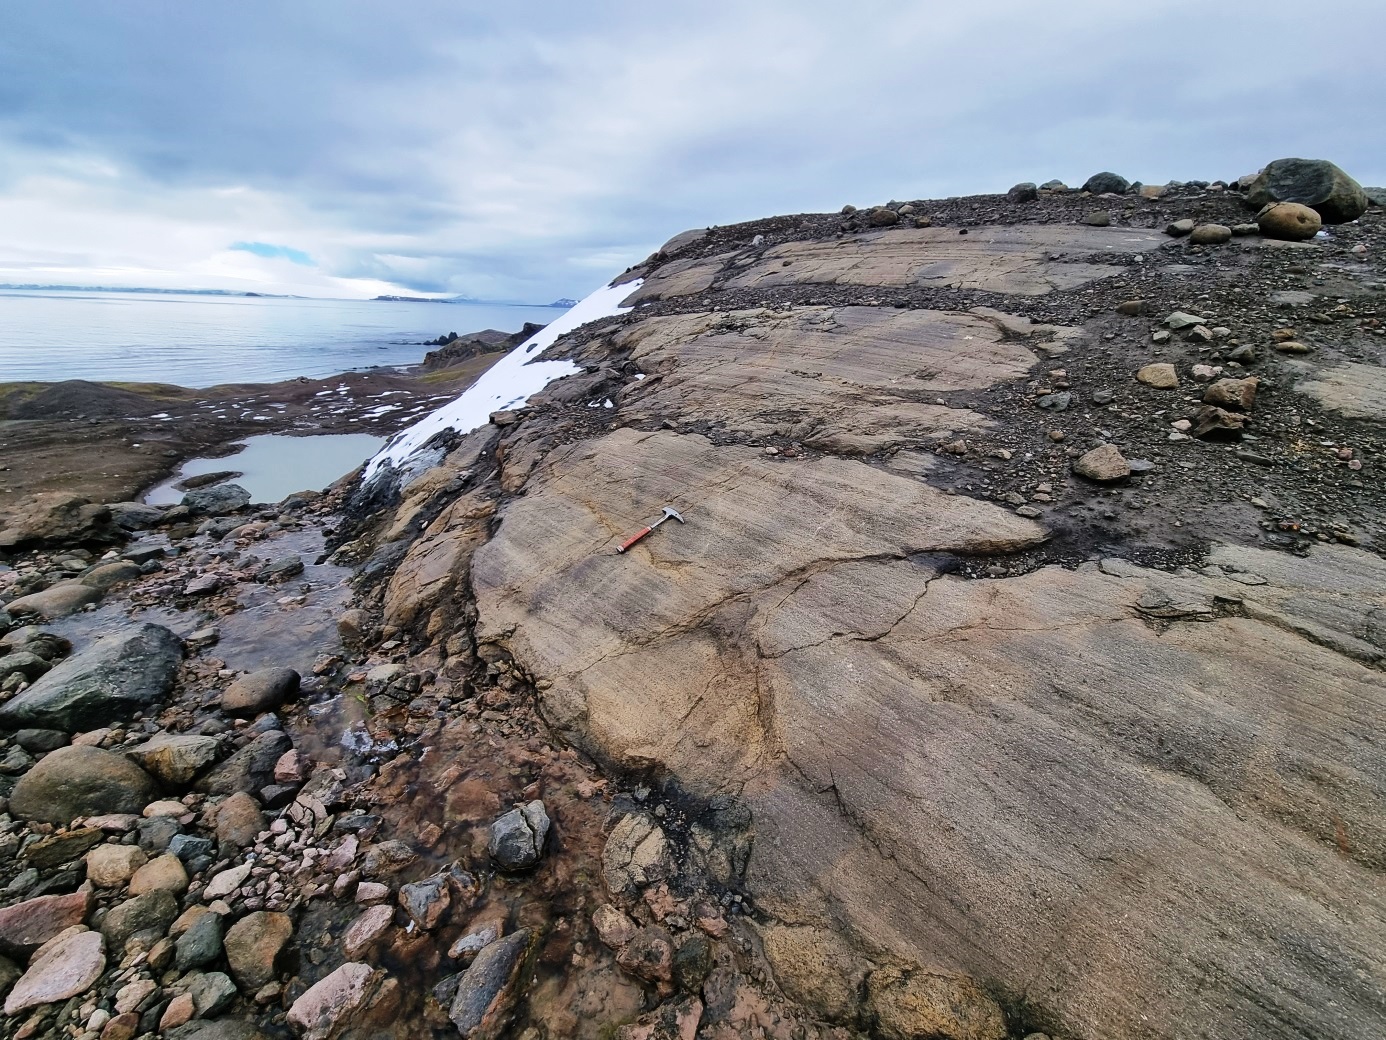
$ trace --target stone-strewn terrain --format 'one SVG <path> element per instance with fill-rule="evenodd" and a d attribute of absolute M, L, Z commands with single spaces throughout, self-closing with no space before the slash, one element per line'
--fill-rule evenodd
<path fill-rule="evenodd" d="M 628 275 L 633 311 L 580 329 L 551 348 L 586 369 L 467 436 L 445 436 L 433 467 L 258 509 L 227 500 L 211 516 L 119 509 L 132 543 L 91 505 L 28 510 L 61 547 L 22 551 L 0 575 L 13 624 L 2 656 L 8 813 L 0 825 L 0 984 L 15 1035 L 228 1037 L 814 1038 L 1353 1038 L 1386 1032 L 1386 638 L 1382 218 L 1377 208 L 1303 243 L 1262 238 L 1243 196 L 1288 191 L 1282 174 L 1252 183 L 1133 188 L 1107 174 L 1082 192 L 1053 188 L 769 220 L 681 235 Z M 1302 224 L 1341 218 L 1353 185 L 1335 177 Z M 622 555 L 615 548 L 668 507 L 681 513 Z M 120 697 L 97 681 L 122 669 Z"/>

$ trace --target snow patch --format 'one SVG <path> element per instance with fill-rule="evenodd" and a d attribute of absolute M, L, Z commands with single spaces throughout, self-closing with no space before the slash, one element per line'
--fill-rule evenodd
<path fill-rule="evenodd" d="M 620 302 L 638 288 L 642 282 L 638 280 L 598 289 L 495 363 L 463 394 L 394 436 L 368 464 L 363 479 L 368 484 L 385 465 L 399 467 L 433 437 L 447 429 L 466 434 L 487 423 L 491 413 L 520 406 L 555 380 L 582 371 L 571 361 L 531 361 L 534 357 L 550 347 L 562 336 L 588 322 L 625 313 L 632 309 L 620 307 Z"/>

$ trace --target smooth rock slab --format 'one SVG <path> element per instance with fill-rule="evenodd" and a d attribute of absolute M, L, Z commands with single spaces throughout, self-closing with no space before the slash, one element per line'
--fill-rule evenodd
<path fill-rule="evenodd" d="M 0 725 L 9 728 L 38 727 L 72 732 L 93 729 L 130 718 L 131 714 L 160 704 L 173 687 L 183 656 L 182 642 L 166 627 L 146 623 L 103 637 L 53 668 L 30 687 L 0 708 Z"/>
<path fill-rule="evenodd" d="M 31 1007 L 62 1001 L 85 992 L 99 979 L 106 966 L 105 945 L 101 933 L 84 930 L 71 930 L 53 939 L 35 953 L 25 973 L 15 985 L 5 1000 L 4 1011 L 6 1015 L 14 1015 Z"/>
<path fill-rule="evenodd" d="M 651 272 L 642 286 L 624 301 L 627 306 L 646 300 L 695 295 L 716 284 L 729 289 L 765 289 L 783 285 L 826 284 L 880 287 L 915 287 L 957 288 L 1031 296 L 1070 289 L 1119 272 L 1120 268 L 1083 260 L 1084 254 L 1149 251 L 1164 245 L 1165 237 L 1149 229 L 1016 225 L 970 228 L 968 236 L 960 236 L 955 228 L 887 229 L 833 239 L 788 242 L 768 248 L 753 263 L 733 266 L 734 253 L 676 261 Z M 1049 259 L 1056 251 L 1072 257 L 1061 263 Z"/>

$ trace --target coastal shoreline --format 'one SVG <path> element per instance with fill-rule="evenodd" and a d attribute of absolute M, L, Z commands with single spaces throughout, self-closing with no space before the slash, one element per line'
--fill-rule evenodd
<path fill-rule="evenodd" d="M 0 526 L 35 495 L 57 491 L 78 493 L 96 502 L 130 501 L 171 476 L 189 459 L 225 457 L 245 438 L 266 434 L 301 436 L 353 433 L 389 436 L 459 394 L 502 356 L 499 352 L 476 355 L 449 367 L 427 372 L 421 364 L 405 371 L 386 369 L 347 372 L 320 379 L 302 378 L 273 383 L 229 384 L 200 389 L 161 384 L 86 383 L 0 383 Z"/>

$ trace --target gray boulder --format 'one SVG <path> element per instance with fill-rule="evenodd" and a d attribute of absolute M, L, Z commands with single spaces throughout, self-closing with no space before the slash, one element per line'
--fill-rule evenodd
<path fill-rule="evenodd" d="M 200 780 L 196 789 L 212 794 L 229 795 L 239 792 L 258 791 L 274 783 L 274 767 L 279 758 L 293 747 L 289 737 L 280 730 L 273 730 L 259 735 Z"/>
<path fill-rule="evenodd" d="M 1130 183 L 1124 178 L 1112 172 L 1103 172 L 1094 175 L 1087 180 L 1081 190 L 1094 194 L 1126 194 L 1130 188 Z"/>
<path fill-rule="evenodd" d="M 160 704 L 173 687 L 183 657 L 183 645 L 175 634 L 163 626 L 144 623 L 100 639 L 55 667 L 26 690 L 0 708 L 0 726 L 13 729 L 31 727 L 58 729 L 68 732 L 95 728 L 128 718 L 136 712 Z"/>
<path fill-rule="evenodd" d="M 133 532 L 147 529 L 158 523 L 163 518 L 163 510 L 157 507 L 135 502 L 110 503 L 109 508 L 114 523 L 123 530 Z"/>
<path fill-rule="evenodd" d="M 1245 200 L 1248 207 L 1258 210 L 1274 202 L 1293 202 L 1308 206 L 1318 212 L 1324 223 L 1339 224 L 1355 220 L 1367 211 L 1369 200 L 1361 185 L 1334 164 L 1325 160 L 1289 158 L 1273 161 L 1258 175 L 1249 188 Z"/>
<path fill-rule="evenodd" d="M 22 818 L 68 825 L 75 817 L 109 813 L 140 813 L 158 794 L 157 786 L 148 774 L 121 755 L 92 747 L 76 745 L 57 749 L 46 756 L 18 781 L 10 797 L 10 812 Z"/>
<path fill-rule="evenodd" d="M 211 963 L 223 952 L 223 939 L 221 915 L 210 912 L 198 917 L 191 926 L 175 940 L 175 961 L 177 969 L 184 972 Z"/>
<path fill-rule="evenodd" d="M 80 576 L 78 580 L 81 584 L 97 589 L 103 593 L 118 584 L 139 579 L 143 572 L 139 566 L 130 561 L 121 560 L 97 565 Z"/>
<path fill-rule="evenodd" d="M 461 976 L 448 1015 L 465 1040 L 482 1035 L 483 1022 L 491 1026 L 484 1033 L 489 1036 L 498 1035 L 500 1021 L 514 1002 L 516 991 L 514 983 L 530 940 L 530 931 L 522 929 L 485 947 L 470 967 Z"/>
<path fill-rule="evenodd" d="M 1033 182 L 1022 182 L 1012 187 L 1007 193 L 1007 200 L 1014 203 L 1025 203 L 1037 201 L 1039 197 L 1038 187 Z"/>
<path fill-rule="evenodd" d="M 221 704 L 223 710 L 229 713 L 241 715 L 257 715 L 263 712 L 276 710 L 286 699 L 293 697 L 298 691 L 301 682 L 299 673 L 292 668 L 277 667 L 258 670 L 239 677 L 223 693 Z"/>
<path fill-rule="evenodd" d="M 33 682 L 51 669 L 49 662 L 35 654 L 25 651 L 19 651 L 0 656 L 0 683 L 12 674 L 20 674 L 26 682 Z"/>
<path fill-rule="evenodd" d="M 105 505 L 93 503 L 77 494 L 59 491 L 38 494 L 19 506 L 9 519 L 9 526 L 0 530 L 0 549 L 8 550 L 26 546 L 49 545 L 71 546 L 77 544 L 104 546 L 123 542 L 127 536 L 113 521 L 110 509 Z"/>
<path fill-rule="evenodd" d="M 536 800 L 504 814 L 492 824 L 488 852 L 502 870 L 522 870 L 535 864 L 542 854 L 547 834 L 550 828 L 550 821 L 542 801 Z"/>
<path fill-rule="evenodd" d="M 181 504 L 190 510 L 194 515 L 207 516 L 221 516 L 236 512 L 250 504 L 251 496 L 247 490 L 237 484 L 225 484 L 190 491 L 185 494 Z"/>
<path fill-rule="evenodd" d="M 109 945 L 109 949 L 117 956 L 121 955 L 128 940 L 138 937 L 153 942 L 163 937 L 179 914 L 178 899 L 167 890 L 159 889 L 129 899 L 111 908 L 102 921 L 100 928 Z"/>
<path fill-rule="evenodd" d="M 212 1019 L 198 1018 L 177 1027 L 165 1031 L 161 1034 L 164 1040 L 264 1040 L 264 1035 L 249 1021 L 228 1018 Z"/>

